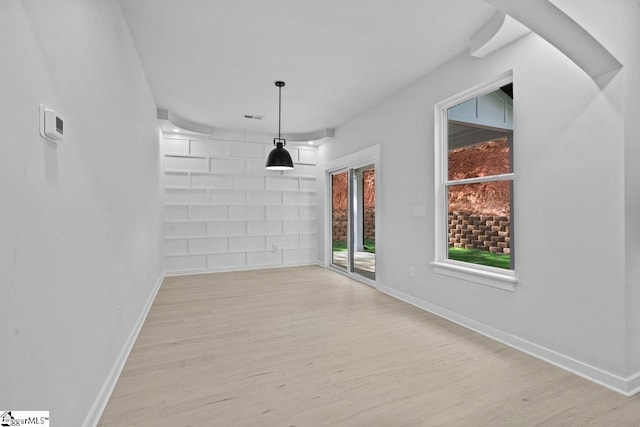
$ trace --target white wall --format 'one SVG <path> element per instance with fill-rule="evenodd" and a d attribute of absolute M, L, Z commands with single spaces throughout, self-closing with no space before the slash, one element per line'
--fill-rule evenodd
<path fill-rule="evenodd" d="M 627 365 L 626 374 L 640 376 L 640 220 L 640 167 L 640 108 L 640 50 L 637 43 L 640 38 L 640 4 L 635 0 L 616 0 L 612 2 L 596 2 L 586 9 L 581 3 L 568 0 L 555 0 L 561 8 L 571 15 L 593 35 L 611 49 L 612 53 L 625 65 L 619 75 L 624 81 L 625 89 L 620 110 L 624 117 L 624 162 L 623 167 L 625 180 L 624 237 L 627 331 Z M 633 385 L 640 388 L 640 378 L 636 378 Z M 605 23 L 616 22 L 615 30 Z"/>
<path fill-rule="evenodd" d="M 165 134 L 163 140 L 165 192 L 165 270 L 169 275 L 210 271 L 219 271 L 315 264 L 317 260 L 316 185 L 316 147 L 287 147 L 295 164 L 292 171 L 268 171 L 263 164 L 274 145 L 265 143 L 271 140 L 269 135 L 252 134 L 244 131 L 221 130 L 219 135 L 188 136 L 172 133 Z"/>
<path fill-rule="evenodd" d="M 381 144 L 381 180 L 375 184 L 380 186 L 384 202 L 379 211 L 383 218 L 381 232 L 386 246 L 378 260 L 382 272 L 381 283 L 393 294 L 445 314 L 458 321 L 616 387 L 619 377 L 627 377 L 627 328 L 625 274 L 625 215 L 639 213 L 635 205 L 625 213 L 625 201 L 637 200 L 637 188 L 625 195 L 625 178 L 637 177 L 637 172 L 625 172 L 625 150 L 637 150 L 637 141 L 625 139 L 625 94 L 632 92 L 626 78 L 638 69 L 624 70 L 600 86 L 563 54 L 533 34 L 483 59 L 471 58 L 466 52 L 337 130 L 335 140 L 319 148 L 320 165 L 373 144 Z M 514 196 L 516 271 L 520 281 L 514 293 L 434 274 L 429 262 L 434 260 L 434 104 L 512 69 L 514 77 L 514 161 L 515 173 Z M 605 35 L 604 42 L 637 49 L 628 27 L 610 26 L 616 20 L 600 19 L 596 10 L 588 23 Z M 411 217 L 411 206 L 427 205 L 427 218 Z M 608 12 L 619 18 L 629 11 L 621 7 Z M 409 277 L 409 267 L 416 266 L 416 278 Z M 628 10 L 636 2 L 624 2 Z M 568 223 L 558 218 L 571 218 Z"/>
<path fill-rule="evenodd" d="M 640 85 L 640 51 L 636 43 L 627 43 L 623 52 L 627 66 L 625 72 L 626 85 L 625 98 L 625 196 L 626 200 L 625 221 L 626 238 L 625 242 L 627 293 L 627 322 L 628 326 L 627 335 L 629 351 L 627 357 L 627 375 L 640 374 L 640 196 L 640 141 Z M 640 5 L 630 1 L 625 13 L 615 18 L 624 23 L 625 33 L 630 34 L 630 40 L 640 40 Z"/>
<path fill-rule="evenodd" d="M 2 347 L 0 359 L 0 400 L 4 409 L 50 410 L 53 424 L 81 426 L 97 398 L 160 277 L 162 265 L 162 199 L 160 183 L 159 146 L 155 106 L 118 2 L 113 0 L 5 0 L 0 3 L 0 73 L 3 84 L 0 99 L 0 127 L 3 133 L 0 148 L 0 340 Z M 39 135 L 38 114 L 40 102 L 63 114 L 65 139 L 58 147 L 45 143 Z"/>

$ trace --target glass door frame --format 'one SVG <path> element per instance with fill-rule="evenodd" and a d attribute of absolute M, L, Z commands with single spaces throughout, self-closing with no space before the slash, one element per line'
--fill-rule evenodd
<path fill-rule="evenodd" d="M 380 185 L 380 145 L 375 145 L 370 147 L 326 163 L 324 168 L 325 180 L 325 231 L 324 235 L 325 245 L 325 267 L 376 288 L 381 287 L 381 274 L 380 261 L 385 250 L 381 244 L 382 216 L 379 209 L 382 204 Z M 365 167 L 371 165 L 375 171 L 375 207 L 376 253 L 375 280 L 370 279 L 358 273 L 352 272 L 353 260 L 353 223 L 351 202 L 353 198 L 352 180 L 353 170 Z M 332 238 L 333 234 L 332 223 L 332 175 L 341 172 L 348 172 L 347 180 L 348 184 L 348 240 L 347 244 L 348 250 L 348 261 L 347 270 L 333 264 L 333 249 Z"/>
<path fill-rule="evenodd" d="M 353 226 L 352 222 L 353 210 L 351 201 L 353 193 L 352 178 L 353 170 L 348 168 L 341 168 L 328 173 L 329 177 L 329 214 L 330 216 L 329 221 L 331 225 L 328 229 L 329 231 L 328 235 L 331 248 L 331 252 L 329 253 L 328 264 L 334 269 L 340 270 L 342 272 L 352 272 L 353 268 L 353 249 L 352 245 L 353 239 Z M 333 223 L 333 176 L 346 174 L 347 194 L 347 209 L 346 213 L 347 219 L 347 230 L 346 234 L 347 252 L 347 264 L 344 268 L 334 262 L 333 239 L 333 234 L 334 230 Z"/>

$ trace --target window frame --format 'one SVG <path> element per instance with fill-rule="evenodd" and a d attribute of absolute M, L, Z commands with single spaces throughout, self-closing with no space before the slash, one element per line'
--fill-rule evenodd
<path fill-rule="evenodd" d="M 435 104 L 434 109 L 434 134 L 435 210 L 435 259 L 430 263 L 436 273 L 508 291 L 515 291 L 516 285 L 519 281 L 515 270 L 509 270 L 448 259 L 448 188 L 453 185 L 460 185 L 468 183 L 499 181 L 511 181 L 511 198 L 513 197 L 515 180 L 515 169 L 512 162 L 510 173 L 452 181 L 448 180 L 448 109 L 474 98 L 494 91 L 505 85 L 513 82 L 513 71 L 508 71 L 502 75 L 473 87 Z M 513 232 L 514 218 L 514 213 L 512 208 L 510 220 Z M 513 198 L 511 204 L 513 208 L 514 203 Z"/>

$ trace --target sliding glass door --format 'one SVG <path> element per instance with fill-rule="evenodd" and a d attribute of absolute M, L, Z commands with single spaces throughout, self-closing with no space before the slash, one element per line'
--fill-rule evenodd
<path fill-rule="evenodd" d="M 375 172 L 373 164 L 360 167 L 335 171 L 330 174 L 331 214 L 331 240 L 332 244 L 331 259 L 331 265 L 335 268 L 359 275 L 373 281 L 375 280 Z"/>
<path fill-rule="evenodd" d="M 352 215 L 353 232 L 352 271 L 365 277 L 371 280 L 375 280 L 375 173 L 373 165 L 370 165 L 352 170 Z"/>
<path fill-rule="evenodd" d="M 349 204 L 349 172 L 345 170 L 331 173 L 331 226 L 332 254 L 331 264 L 335 267 L 345 270 L 349 268 Z"/>

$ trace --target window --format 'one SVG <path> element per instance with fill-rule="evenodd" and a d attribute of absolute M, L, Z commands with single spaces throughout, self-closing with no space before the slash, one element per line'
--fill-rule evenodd
<path fill-rule="evenodd" d="M 436 123 L 440 124 L 436 137 L 436 159 L 439 159 L 436 175 L 436 259 L 434 265 L 437 272 L 505 289 L 512 290 L 517 280 L 514 273 L 515 260 L 513 226 L 513 186 L 514 176 L 513 153 L 514 143 L 513 120 L 513 83 L 510 75 L 491 83 L 471 90 L 466 93 L 439 104 L 436 109 Z"/>

